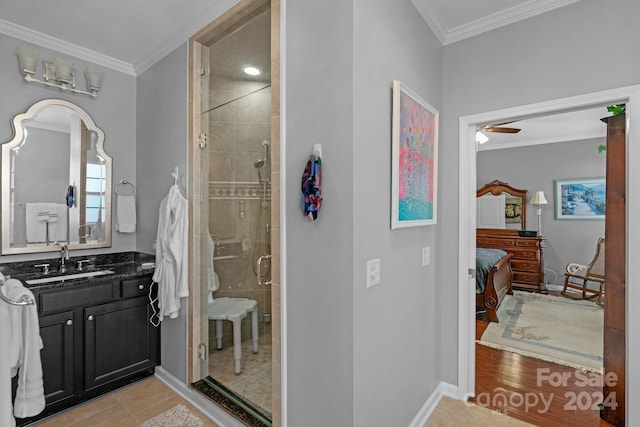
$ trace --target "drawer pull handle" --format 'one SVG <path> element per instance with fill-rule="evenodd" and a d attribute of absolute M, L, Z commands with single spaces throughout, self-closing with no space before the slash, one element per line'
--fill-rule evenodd
<path fill-rule="evenodd" d="M 139 290 L 143 290 L 144 288 L 144 284 L 140 284 L 138 287 Z"/>
<path fill-rule="evenodd" d="M 89 315 L 87 319 L 87 320 L 92 321 L 94 320 L 94 316 L 93 315 Z"/>
<path fill-rule="evenodd" d="M 66 321 L 66 325 L 69 326 L 71 326 L 73 323 L 74 322 L 70 319 Z"/>

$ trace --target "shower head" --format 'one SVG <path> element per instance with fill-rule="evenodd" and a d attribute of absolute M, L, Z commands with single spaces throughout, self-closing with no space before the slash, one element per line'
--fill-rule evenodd
<path fill-rule="evenodd" d="M 265 164 L 265 159 L 259 159 L 254 162 L 254 166 L 257 170 L 258 174 L 259 182 L 261 182 L 263 181 L 260 170 Z"/>

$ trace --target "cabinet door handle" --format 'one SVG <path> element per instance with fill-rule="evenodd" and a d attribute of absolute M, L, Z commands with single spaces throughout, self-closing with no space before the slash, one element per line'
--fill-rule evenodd
<path fill-rule="evenodd" d="M 93 321 L 94 317 L 93 315 L 89 315 L 87 319 L 87 320 L 92 321 Z"/>
<path fill-rule="evenodd" d="M 139 290 L 143 290 L 144 288 L 144 284 L 140 284 L 138 287 Z"/>
<path fill-rule="evenodd" d="M 70 319 L 66 321 L 66 325 L 69 326 L 71 326 L 73 323 L 74 322 Z"/>

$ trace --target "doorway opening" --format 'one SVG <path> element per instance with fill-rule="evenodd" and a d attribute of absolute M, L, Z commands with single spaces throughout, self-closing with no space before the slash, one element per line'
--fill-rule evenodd
<path fill-rule="evenodd" d="M 632 112 L 637 112 L 640 105 L 640 90 L 637 86 L 620 89 L 486 113 L 461 118 L 459 123 L 460 153 L 459 164 L 460 168 L 459 197 L 459 264 L 458 268 L 459 294 L 458 391 L 461 399 L 467 399 L 475 394 L 475 303 L 474 286 L 470 271 L 475 268 L 476 188 L 476 162 L 475 137 L 476 127 L 487 123 L 510 121 L 598 106 L 625 103 L 627 107 L 627 117 L 634 117 Z M 640 349 L 640 341 L 630 333 L 630 325 L 637 324 L 639 316 L 631 310 L 627 310 L 626 329 L 627 344 L 626 349 L 626 382 L 627 388 L 626 401 L 633 401 L 632 395 L 637 397 L 640 390 L 638 384 L 632 384 L 628 379 L 637 377 L 637 373 L 629 361 L 633 355 L 637 356 Z M 627 162 L 639 157 L 640 151 L 635 146 L 640 139 L 640 124 L 632 119 L 627 121 Z M 626 280 L 626 304 L 638 297 L 640 290 L 634 279 L 640 274 L 640 269 L 631 263 L 627 263 Z M 626 186 L 628 195 L 633 195 L 640 183 L 640 175 L 631 168 L 627 168 Z M 626 259 L 636 259 L 640 254 L 640 246 L 631 238 L 627 238 Z M 640 231 L 640 222 L 632 215 L 627 215 L 627 235 L 631 236 Z M 637 212 L 640 207 L 640 202 L 631 196 L 627 200 L 626 212 Z M 633 418 L 635 408 L 627 407 L 627 416 Z"/>
<path fill-rule="evenodd" d="M 279 136 L 272 123 L 279 109 L 274 107 L 279 98 L 271 95 L 280 88 L 271 84 L 271 76 L 280 72 L 274 65 L 271 38 L 280 30 L 272 25 L 272 13 L 279 13 L 278 9 L 273 10 L 269 0 L 253 0 L 239 3 L 190 39 L 190 129 L 192 145 L 190 145 L 191 195 L 193 206 L 190 212 L 190 258 L 192 262 L 190 273 L 194 291 L 191 297 L 189 383 L 248 426 L 270 426 L 280 411 L 272 403 L 278 396 L 280 376 L 271 366 L 279 366 L 279 338 L 272 333 L 272 325 L 279 320 L 279 292 L 273 291 L 272 262 L 279 260 L 278 254 L 271 251 L 280 231 L 271 226 L 278 216 L 278 200 L 272 200 L 272 187 L 279 184 L 273 178 L 274 153 L 279 150 Z"/>

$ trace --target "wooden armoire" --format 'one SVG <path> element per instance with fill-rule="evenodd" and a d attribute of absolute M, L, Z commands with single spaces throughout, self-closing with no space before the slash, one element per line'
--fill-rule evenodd
<path fill-rule="evenodd" d="M 606 158 L 606 205 L 605 228 L 606 247 L 605 260 L 604 330 L 604 372 L 615 374 L 616 381 L 607 381 L 603 387 L 604 405 L 601 411 L 601 418 L 615 426 L 624 426 L 626 409 L 625 382 L 625 357 L 626 353 L 625 334 L 626 267 L 625 263 L 626 253 L 626 205 L 625 201 L 626 191 L 626 119 L 624 114 L 601 119 L 607 124 Z"/>

